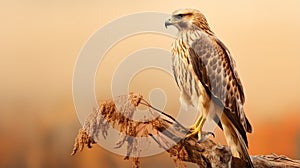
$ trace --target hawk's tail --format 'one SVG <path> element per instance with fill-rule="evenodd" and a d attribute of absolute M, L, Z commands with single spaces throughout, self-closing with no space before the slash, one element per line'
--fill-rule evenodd
<path fill-rule="evenodd" d="M 248 153 L 246 142 L 244 140 L 242 136 L 230 121 L 224 113 L 221 118 L 221 122 L 223 127 L 223 129 L 228 146 L 231 148 L 232 155 L 239 158 L 247 161 L 248 163 L 248 167 L 253 168 L 254 168 L 250 157 Z"/>

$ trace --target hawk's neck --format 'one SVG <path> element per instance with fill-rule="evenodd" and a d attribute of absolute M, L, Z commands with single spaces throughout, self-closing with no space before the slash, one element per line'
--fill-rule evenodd
<path fill-rule="evenodd" d="M 178 57 L 185 55 L 181 52 L 184 52 L 190 48 L 195 40 L 199 39 L 199 37 L 204 33 L 199 30 L 183 30 L 179 31 L 177 39 L 174 42 L 172 46 L 172 47 L 173 56 L 180 56 Z"/>
<path fill-rule="evenodd" d="M 183 30 L 178 33 L 178 37 L 177 40 L 179 40 L 179 39 L 190 46 L 191 46 L 191 45 L 195 40 L 199 39 L 199 38 L 203 32 L 200 32 L 202 31 L 195 29 L 197 30 Z"/>

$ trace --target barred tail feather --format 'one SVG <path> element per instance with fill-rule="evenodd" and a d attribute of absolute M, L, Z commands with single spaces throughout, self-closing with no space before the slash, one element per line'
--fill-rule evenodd
<path fill-rule="evenodd" d="M 247 146 L 243 138 L 243 137 L 233 125 L 224 113 L 221 117 L 221 121 L 223 128 L 223 129 L 228 146 L 232 149 L 231 150 L 233 156 L 247 161 L 248 163 L 248 167 L 253 168 L 254 168 L 250 157 L 248 153 Z"/>
<path fill-rule="evenodd" d="M 248 163 L 248 167 L 253 168 L 254 168 L 254 166 L 248 152 L 247 145 L 246 146 L 245 142 L 242 137 L 237 131 L 236 133 L 238 138 L 240 149 L 239 149 L 242 156 L 242 159 L 243 157 L 245 161 L 246 159 Z"/>

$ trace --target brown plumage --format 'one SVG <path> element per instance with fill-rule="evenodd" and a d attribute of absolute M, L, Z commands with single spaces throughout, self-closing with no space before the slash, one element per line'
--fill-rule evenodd
<path fill-rule="evenodd" d="M 219 125 L 223 130 L 228 144 L 231 148 L 233 156 L 248 160 L 250 167 L 253 167 L 247 149 L 248 144 L 246 132 L 252 132 L 252 128 L 244 113 L 243 106 L 245 99 L 244 93 L 241 81 L 238 75 L 234 61 L 228 49 L 214 34 L 211 30 L 204 15 L 196 9 L 182 9 L 174 12 L 170 18 L 165 23 L 166 27 L 170 25 L 174 26 L 179 30 L 178 37 L 173 44 L 172 49 L 173 56 L 172 60 L 174 76 L 181 93 L 181 101 L 185 104 L 197 107 L 200 112 L 200 116 L 192 127 L 192 132 L 189 136 L 197 134 L 200 141 L 203 133 L 202 127 L 206 119 L 220 118 Z"/>

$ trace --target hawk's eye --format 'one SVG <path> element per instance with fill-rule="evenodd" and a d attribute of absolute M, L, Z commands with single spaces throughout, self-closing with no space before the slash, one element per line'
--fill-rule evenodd
<path fill-rule="evenodd" d="M 175 17 L 180 19 L 181 18 L 185 15 L 183 14 L 178 14 L 176 15 L 175 16 Z"/>

